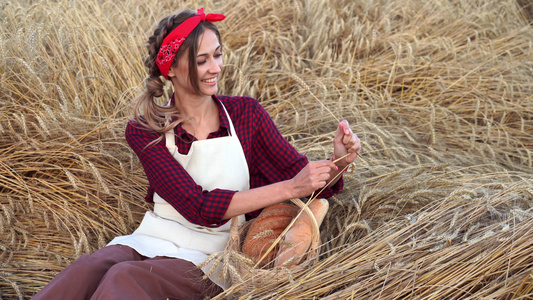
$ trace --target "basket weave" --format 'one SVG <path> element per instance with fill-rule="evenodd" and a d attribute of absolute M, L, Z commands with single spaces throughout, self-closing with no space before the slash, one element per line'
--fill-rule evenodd
<path fill-rule="evenodd" d="M 296 198 L 290 201 L 301 208 L 298 214 L 289 225 L 272 244 L 267 252 L 263 255 L 262 260 L 271 251 L 276 251 L 278 245 L 300 214 L 305 213 L 309 216 L 312 226 L 312 239 L 310 247 L 299 264 L 289 268 L 283 267 L 272 267 L 273 262 L 268 264 L 261 268 L 258 267 L 260 261 L 255 261 L 245 256 L 241 251 L 243 242 L 249 228 L 253 220 L 248 221 L 239 226 L 236 217 L 232 218 L 231 222 L 230 237 L 226 248 L 218 259 L 220 259 L 223 266 L 223 270 L 221 274 L 233 285 L 243 282 L 250 279 L 255 287 L 262 283 L 270 283 L 274 280 L 292 280 L 291 273 L 314 264 L 318 259 L 320 240 L 320 233 L 318 224 L 311 210 L 301 200 Z M 245 287 L 241 292 L 247 292 Z"/>

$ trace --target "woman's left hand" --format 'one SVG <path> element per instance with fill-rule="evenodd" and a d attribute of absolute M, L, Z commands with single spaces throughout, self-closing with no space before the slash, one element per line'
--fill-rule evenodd
<path fill-rule="evenodd" d="M 349 155 L 335 163 L 339 168 L 343 168 L 352 163 L 353 163 L 357 156 L 361 150 L 361 144 L 360 140 L 357 135 L 353 133 L 349 125 L 348 121 L 344 120 L 339 123 L 334 140 L 333 139 L 334 149 L 334 155 L 332 159 L 333 161 L 344 156 L 349 153 Z"/>

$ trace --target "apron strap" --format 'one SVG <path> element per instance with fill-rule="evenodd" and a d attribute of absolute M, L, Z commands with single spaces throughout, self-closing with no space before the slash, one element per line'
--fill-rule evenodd
<path fill-rule="evenodd" d="M 172 155 L 173 155 L 178 151 L 177 147 L 175 143 L 175 139 L 174 128 L 164 133 L 166 134 L 165 135 L 165 140 L 166 146 L 171 154 Z M 233 125 L 232 121 L 224 105 L 223 105 L 221 101 L 220 103 L 223 108 L 228 119 L 228 120 L 230 127 L 230 135 L 232 136 L 236 136 L 235 129 Z"/>
<path fill-rule="evenodd" d="M 230 127 L 230 135 L 232 136 L 236 136 L 235 130 L 231 119 L 228 112 L 227 111 L 225 107 L 221 101 L 220 103 L 223 108 L 228 119 L 228 120 Z"/>
<path fill-rule="evenodd" d="M 175 141 L 174 128 L 166 132 L 165 133 L 165 140 L 166 146 L 172 156 L 177 152 L 177 148 L 175 144 Z M 166 105 L 166 106 L 170 106 L 171 101 L 169 100 Z"/>
<path fill-rule="evenodd" d="M 177 150 L 177 148 L 175 144 L 175 139 L 174 130 L 172 129 L 166 132 L 165 133 L 166 147 L 167 147 L 170 153 L 173 157 Z"/>

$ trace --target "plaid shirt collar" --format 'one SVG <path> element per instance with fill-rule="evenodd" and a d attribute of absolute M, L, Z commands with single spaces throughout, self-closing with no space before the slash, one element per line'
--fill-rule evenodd
<path fill-rule="evenodd" d="M 219 137 L 228 135 L 229 129 L 230 128 L 229 121 L 221 102 L 216 95 L 213 95 L 212 98 L 217 105 L 219 113 L 219 120 L 220 126 L 218 130 L 209 134 L 208 138 Z M 185 141 L 189 142 L 193 142 L 196 138 L 184 130 L 181 124 L 178 124 L 175 128 L 175 133 L 179 136 Z M 175 102 L 174 93 L 170 100 L 170 106 L 174 106 Z M 172 117 L 172 121 L 176 121 L 177 117 Z"/>

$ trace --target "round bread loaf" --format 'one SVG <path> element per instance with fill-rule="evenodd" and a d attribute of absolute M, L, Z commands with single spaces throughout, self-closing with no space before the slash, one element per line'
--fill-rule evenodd
<path fill-rule="evenodd" d="M 272 244 L 279 236 L 297 214 L 299 210 L 298 206 L 286 203 L 279 203 L 265 208 L 255 220 L 251 224 L 243 244 L 242 253 L 253 259 L 258 260 L 265 254 Z M 278 246 L 268 254 L 259 266 L 261 267 L 273 261 L 276 255 Z"/>

